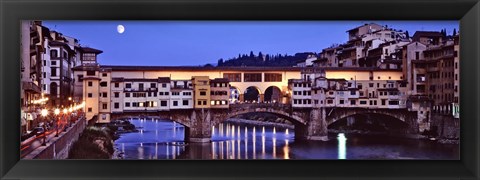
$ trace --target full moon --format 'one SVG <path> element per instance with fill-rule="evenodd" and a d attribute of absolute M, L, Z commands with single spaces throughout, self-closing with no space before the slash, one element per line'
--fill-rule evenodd
<path fill-rule="evenodd" d="M 118 33 L 122 34 L 125 30 L 125 27 L 122 25 L 118 25 L 117 28 Z"/>

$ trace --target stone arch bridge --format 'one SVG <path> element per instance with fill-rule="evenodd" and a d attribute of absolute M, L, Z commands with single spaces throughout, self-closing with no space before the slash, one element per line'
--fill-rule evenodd
<path fill-rule="evenodd" d="M 212 127 L 232 117 L 247 113 L 257 112 L 270 113 L 286 119 L 295 125 L 295 136 L 297 139 L 320 140 L 327 140 L 327 126 L 341 119 L 359 114 L 381 114 L 395 118 L 408 124 L 412 133 L 418 133 L 418 125 L 417 114 L 406 109 L 378 109 L 356 108 L 309 108 L 293 109 L 290 104 L 270 103 L 255 103 L 251 104 L 231 104 L 229 109 L 190 109 L 163 111 L 154 111 L 150 112 L 144 111 L 126 111 L 122 113 L 112 113 L 112 119 L 120 119 L 136 117 L 145 117 L 152 118 L 169 119 L 184 125 L 186 129 L 186 140 L 193 142 L 210 142 Z"/>

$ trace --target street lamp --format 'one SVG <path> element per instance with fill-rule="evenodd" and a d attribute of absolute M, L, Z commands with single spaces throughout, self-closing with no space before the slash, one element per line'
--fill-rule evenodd
<path fill-rule="evenodd" d="M 58 115 L 60 114 L 60 110 L 58 108 L 54 110 L 54 114 L 55 114 L 57 119 L 56 126 L 56 133 L 55 137 L 58 137 L 58 132 L 59 120 L 59 116 Z"/>
<path fill-rule="evenodd" d="M 66 107 L 64 110 L 63 108 L 63 113 L 62 118 L 64 123 L 66 124 L 66 116 L 68 112 L 68 110 Z M 63 131 L 66 132 L 67 128 L 64 127 Z"/>
<path fill-rule="evenodd" d="M 46 121 L 45 119 L 48 114 L 48 110 L 47 109 L 43 109 L 42 111 L 41 109 L 41 116 L 42 116 L 44 121 L 43 126 L 44 129 L 43 134 L 43 141 L 42 146 L 46 146 L 46 123 L 45 125 Z"/>

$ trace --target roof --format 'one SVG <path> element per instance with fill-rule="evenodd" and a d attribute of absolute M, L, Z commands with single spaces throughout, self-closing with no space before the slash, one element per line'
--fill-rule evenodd
<path fill-rule="evenodd" d="M 81 47 L 80 50 L 84 53 L 92 53 L 99 54 L 103 52 L 103 51 L 96 49 L 88 47 Z"/>
<path fill-rule="evenodd" d="M 228 70 L 237 71 L 299 71 L 303 68 L 299 67 L 268 67 L 264 66 L 260 67 L 237 67 L 239 66 L 231 67 L 227 67 L 223 66 L 219 67 L 214 67 L 192 66 L 126 66 L 118 65 L 120 66 L 114 65 L 100 65 L 100 68 L 109 68 L 113 71 L 140 71 L 138 70 L 147 71 L 203 71 L 207 70 L 218 71 L 230 71 Z M 83 66 L 79 66 L 72 68 L 75 70 L 81 70 Z"/>
<path fill-rule="evenodd" d="M 414 35 L 412 37 L 414 40 L 419 38 L 420 37 L 443 37 L 443 34 L 437 31 L 416 31 Z"/>
<path fill-rule="evenodd" d="M 364 24 L 359 26 L 346 31 L 347 32 L 349 32 L 360 28 L 367 25 L 375 25 L 382 26 L 375 23 L 366 23 Z"/>
<path fill-rule="evenodd" d="M 56 41 L 49 41 L 49 45 L 52 46 L 62 46 L 66 48 L 67 50 L 72 51 L 73 51 L 67 43 Z"/>
<path fill-rule="evenodd" d="M 159 83 L 169 83 L 171 81 L 170 77 L 159 77 L 158 80 Z"/>
<path fill-rule="evenodd" d="M 230 82 L 229 79 L 225 78 L 216 78 L 212 80 L 211 81 L 211 82 L 218 83 L 226 82 L 226 83 Z"/>

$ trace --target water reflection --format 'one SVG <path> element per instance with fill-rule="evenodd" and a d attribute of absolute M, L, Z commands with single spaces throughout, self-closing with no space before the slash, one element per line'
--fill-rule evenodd
<path fill-rule="evenodd" d="M 288 136 L 288 129 L 283 129 L 279 132 L 277 127 L 272 127 L 260 126 L 262 129 L 261 134 L 256 131 L 257 126 L 253 126 L 234 124 L 227 123 L 225 124 L 219 124 L 213 131 L 211 150 L 213 159 L 257 159 L 257 157 L 264 159 L 289 158 L 290 148 L 288 144 L 289 141 L 293 141 L 294 136 Z M 223 131 L 223 126 L 226 126 L 225 131 Z M 256 138 L 261 138 L 259 143 Z"/>
<path fill-rule="evenodd" d="M 222 123 L 212 127 L 212 144 L 206 144 L 184 143 L 185 129 L 181 124 L 157 119 L 147 120 L 134 119 L 130 121 L 138 128 L 140 132 L 122 134 L 120 138 L 114 142 L 118 151 L 124 152 L 124 159 L 407 159 L 411 158 L 418 159 L 459 159 L 459 145 L 442 145 L 429 141 L 416 140 L 378 136 L 370 136 L 348 135 L 342 133 L 329 135 L 331 140 L 326 142 L 314 141 L 294 141 L 294 134 L 291 129 L 275 127 L 249 125 L 229 123 Z"/>
<path fill-rule="evenodd" d="M 347 138 L 345 137 L 344 133 L 339 133 L 337 137 L 338 141 L 338 159 L 346 159 L 346 142 Z"/>

